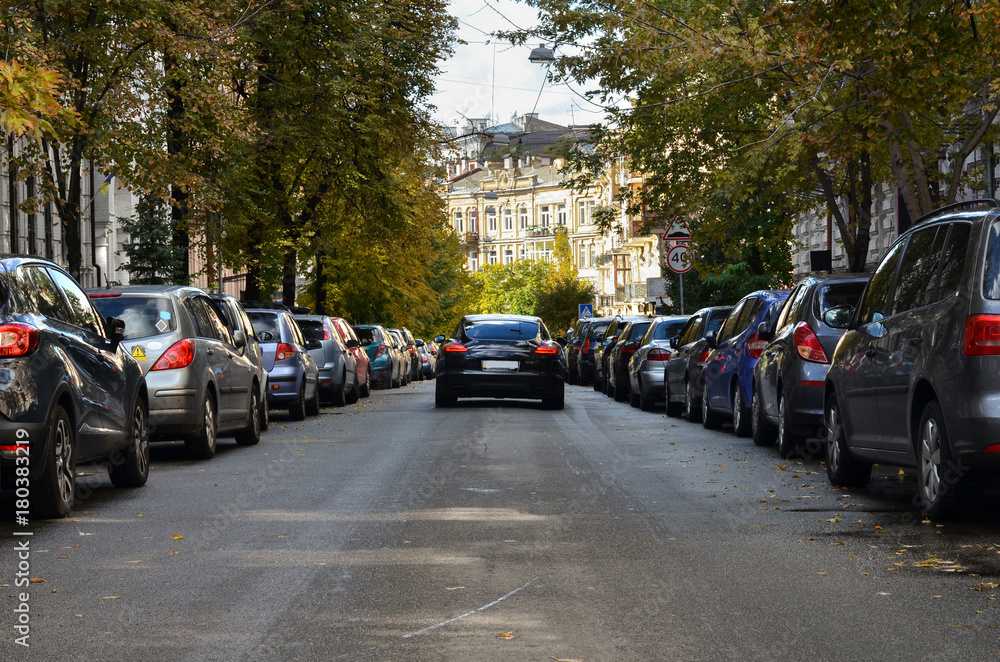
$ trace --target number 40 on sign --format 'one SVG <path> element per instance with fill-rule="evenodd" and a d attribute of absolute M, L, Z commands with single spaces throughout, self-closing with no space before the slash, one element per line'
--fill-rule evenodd
<path fill-rule="evenodd" d="M 678 245 L 670 249 L 667 256 L 667 265 L 669 269 L 675 273 L 682 274 L 690 270 L 693 266 L 693 258 L 690 248 L 686 245 Z"/>

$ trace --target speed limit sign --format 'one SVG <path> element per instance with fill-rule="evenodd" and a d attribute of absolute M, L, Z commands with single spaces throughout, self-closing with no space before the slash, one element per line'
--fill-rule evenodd
<path fill-rule="evenodd" d="M 667 256 L 667 265 L 669 269 L 675 273 L 682 274 L 690 270 L 693 266 L 693 257 L 690 248 L 686 245 L 677 245 L 670 249 Z"/>

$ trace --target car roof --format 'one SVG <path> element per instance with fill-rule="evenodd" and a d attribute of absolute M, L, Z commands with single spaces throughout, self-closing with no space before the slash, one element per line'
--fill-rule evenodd
<path fill-rule="evenodd" d="M 528 321 L 533 322 L 541 320 L 536 316 L 505 314 L 475 314 L 473 315 L 466 315 L 463 319 L 471 321 L 509 320 Z"/>
<path fill-rule="evenodd" d="M 207 294 L 205 291 L 194 286 L 171 284 L 163 284 L 161 285 L 137 285 L 101 287 L 102 288 L 89 288 L 85 290 L 89 294 L 114 293 L 119 293 L 124 296 L 133 295 L 164 295 L 177 294 L 182 295 L 192 293 Z"/>

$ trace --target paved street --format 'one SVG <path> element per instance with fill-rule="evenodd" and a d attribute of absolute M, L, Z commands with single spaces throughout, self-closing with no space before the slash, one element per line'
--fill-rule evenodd
<path fill-rule="evenodd" d="M 997 587 L 1000 553 L 999 516 L 943 525 L 924 523 L 911 505 L 916 481 L 883 467 L 866 490 L 832 490 L 820 461 L 785 460 L 743 438 L 627 407 L 585 387 L 568 387 L 564 412 L 525 402 L 463 401 L 454 409 L 434 409 L 432 381 L 374 393 L 367 401 L 294 424 L 277 412 L 260 446 L 240 448 L 226 439 L 212 461 L 186 461 L 181 444 L 155 444 L 149 484 L 139 490 L 115 490 L 99 469 L 79 482 L 83 500 L 68 520 L 30 523 L 31 577 L 46 581 L 14 589 L 16 527 L 9 511 L 0 524 L 5 602 L 0 659 L 127 660 L 730 660 L 986 660 L 1000 655 Z M 14 645 L 16 594 L 30 589 L 30 650 Z"/>

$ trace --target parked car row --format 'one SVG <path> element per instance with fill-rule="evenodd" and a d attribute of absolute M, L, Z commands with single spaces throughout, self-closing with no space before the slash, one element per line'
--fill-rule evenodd
<path fill-rule="evenodd" d="M 335 316 L 296 314 L 281 304 L 240 301 L 231 296 L 211 295 L 196 287 L 174 285 L 114 286 L 86 291 L 59 265 L 34 257 L 10 256 L 0 259 L 0 440 L 0 482 L 15 487 L 16 507 L 40 518 L 61 517 L 71 512 L 76 494 L 76 465 L 103 462 L 114 485 L 127 488 L 143 485 L 149 476 L 150 441 L 182 439 L 190 458 L 207 459 L 215 454 L 219 436 L 233 435 L 238 445 L 255 445 L 269 426 L 271 408 L 284 408 L 294 421 L 319 413 L 321 397 L 341 406 L 369 396 L 372 383 L 371 362 L 357 332 L 368 333 Z M 425 348 L 404 329 L 394 334 L 376 326 L 381 339 L 391 338 L 400 375 L 426 375 L 419 349 Z"/>
<path fill-rule="evenodd" d="M 830 483 L 840 487 L 866 485 L 876 463 L 916 469 L 918 492 L 915 502 L 932 518 L 958 515 L 1000 470 L 1000 209 L 994 200 L 976 200 L 947 206 L 920 219 L 892 245 L 871 275 L 809 276 L 789 290 L 762 290 L 748 295 L 731 307 L 706 308 L 695 313 L 665 345 L 649 336 L 665 318 L 638 320 L 614 319 L 592 339 L 586 329 L 601 320 L 582 320 L 576 326 L 567 352 L 577 380 L 583 379 L 584 350 L 597 344 L 595 388 L 608 393 L 644 409 L 656 393 L 643 385 L 659 373 L 661 360 L 665 411 L 714 429 L 729 421 L 737 436 L 751 436 L 757 445 L 775 445 L 782 456 L 813 454 L 803 443 L 812 437 L 815 451 L 822 449 Z M 618 362 L 631 350 L 628 383 L 623 385 Z M 631 327 L 646 325 L 646 334 L 637 342 Z"/>
<path fill-rule="evenodd" d="M 433 343 L 426 343 L 421 339 L 415 339 L 409 329 L 388 329 L 379 325 L 358 325 L 353 327 L 370 362 L 372 386 L 379 388 L 396 388 L 406 385 L 411 381 L 434 378 L 434 355 L 438 347 Z"/>

